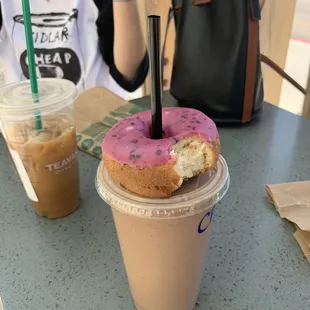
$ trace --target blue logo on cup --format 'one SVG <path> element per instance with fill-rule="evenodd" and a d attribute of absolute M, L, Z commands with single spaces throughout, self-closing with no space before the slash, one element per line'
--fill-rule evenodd
<path fill-rule="evenodd" d="M 212 221 L 213 213 L 214 208 L 212 208 L 212 210 L 207 212 L 203 217 L 200 222 L 198 226 L 198 233 L 201 234 L 205 232 L 208 228 L 210 225 Z"/>

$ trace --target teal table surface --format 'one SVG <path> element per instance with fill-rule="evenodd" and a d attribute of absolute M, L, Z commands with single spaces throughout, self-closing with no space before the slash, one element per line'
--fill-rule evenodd
<path fill-rule="evenodd" d="M 272 205 L 268 203 L 264 187 L 265 183 L 279 183 L 310 179 L 310 121 L 266 104 L 260 118 L 248 126 L 220 128 L 222 152 L 230 167 L 231 185 L 228 193 L 215 210 L 212 236 L 196 310 L 305 310 L 310 309 L 310 267 L 293 236 L 294 226 L 280 218 Z M 36 216 L 20 182 L 2 137 L 0 141 L 0 293 L 6 310 L 42 310 L 46 309 L 77 310 L 133 310 L 134 306 L 130 294 L 114 225 L 110 209 L 95 192 L 94 179 L 99 161 L 83 153 L 79 153 L 82 201 L 79 209 L 67 218 L 50 220 Z M 149 104 L 147 97 L 139 103 Z M 166 102 L 173 102 L 167 95 Z"/>

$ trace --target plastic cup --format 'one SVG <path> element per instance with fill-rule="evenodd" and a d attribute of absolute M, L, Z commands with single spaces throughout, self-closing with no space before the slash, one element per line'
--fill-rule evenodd
<path fill-rule="evenodd" d="M 38 79 L 39 93 L 39 103 L 33 102 L 29 80 L 6 85 L 0 89 L 0 107 L 1 127 L 13 160 L 27 194 L 33 204 L 36 213 L 40 216 L 45 216 L 49 218 L 57 218 L 65 216 L 73 212 L 79 205 L 79 176 L 74 118 L 74 108 L 73 103 L 77 96 L 76 86 L 71 82 L 65 79 Z M 35 129 L 35 116 L 41 114 L 42 124 L 42 130 Z"/>
<path fill-rule="evenodd" d="M 217 169 L 205 175 L 197 177 L 187 182 L 170 199 L 152 199 L 144 198 L 128 192 L 112 179 L 105 168 L 103 162 L 99 165 L 96 180 L 96 188 L 102 199 L 111 206 L 118 237 L 133 299 L 138 310 L 193 310 L 196 302 L 205 265 L 205 259 L 211 228 L 214 207 L 222 198 L 228 189 L 230 179 L 227 164 L 222 156 L 218 162 Z"/>

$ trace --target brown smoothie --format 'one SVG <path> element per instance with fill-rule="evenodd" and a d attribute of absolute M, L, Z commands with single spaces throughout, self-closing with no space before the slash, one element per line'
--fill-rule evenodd
<path fill-rule="evenodd" d="M 168 199 L 145 198 L 128 192 L 110 176 L 102 161 L 97 170 L 96 188 L 102 199 L 111 206 L 118 237 L 133 299 L 138 310 L 193 310 L 198 296 L 202 275 L 204 274 L 205 260 L 211 229 L 214 207 L 223 197 L 228 190 L 230 179 L 227 165 L 224 159 L 220 156 L 216 169 L 208 174 L 199 176 L 188 181 Z"/>
<path fill-rule="evenodd" d="M 55 116 L 44 116 L 42 121 L 43 125 L 43 130 L 35 130 L 33 121 L 28 121 L 18 122 L 7 129 L 7 143 L 28 195 L 34 205 L 35 211 L 39 216 L 45 216 L 49 218 L 57 218 L 65 216 L 71 213 L 78 207 L 79 201 L 79 178 L 78 163 L 76 149 L 76 136 L 73 121 L 69 116 L 63 115 L 57 115 Z"/>
<path fill-rule="evenodd" d="M 135 304 L 138 310 L 193 310 L 195 306 L 196 301 L 204 268 L 205 254 L 207 250 L 210 231 L 210 222 L 212 218 L 212 213 L 210 213 L 204 218 L 209 211 L 204 211 L 197 214 L 181 218 L 156 220 L 152 219 L 141 218 L 129 215 L 112 208 L 115 223 L 125 265 L 128 278 Z M 198 233 L 198 228 L 201 221 L 202 229 L 207 229 L 201 233 Z"/>

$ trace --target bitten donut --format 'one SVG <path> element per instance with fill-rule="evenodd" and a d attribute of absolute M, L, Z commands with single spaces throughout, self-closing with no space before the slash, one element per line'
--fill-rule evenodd
<path fill-rule="evenodd" d="M 129 191 L 145 197 L 168 197 L 181 186 L 184 181 L 198 175 L 205 173 L 216 166 L 220 150 L 220 140 L 215 123 L 200 111 L 187 108 L 162 108 L 163 130 L 163 140 L 153 140 L 150 135 L 151 123 L 151 111 L 142 112 L 126 118 L 120 121 L 111 128 L 105 137 L 102 144 L 103 158 L 106 167 L 112 178 L 118 182 Z"/>

